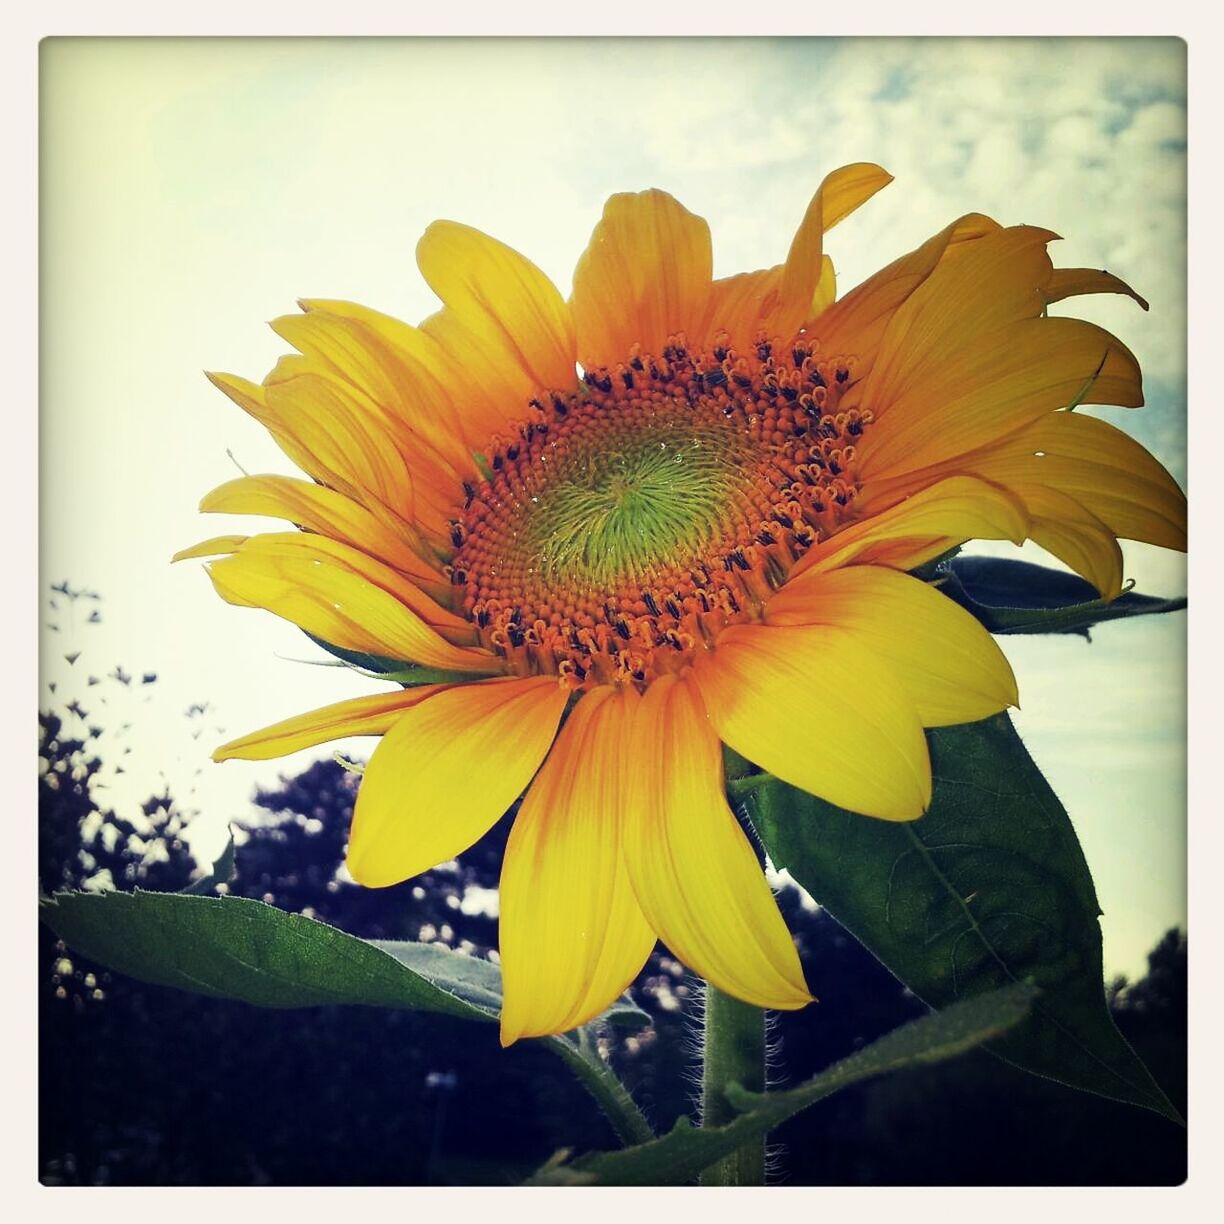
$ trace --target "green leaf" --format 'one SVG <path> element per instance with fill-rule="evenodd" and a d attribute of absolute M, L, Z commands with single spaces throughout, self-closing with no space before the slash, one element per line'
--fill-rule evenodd
<path fill-rule="evenodd" d="M 943 592 L 975 616 L 987 629 L 996 634 L 1032 634 L 1073 633 L 1088 637 L 1090 627 L 1109 620 L 1183 610 L 1187 602 L 1185 598 L 1164 599 L 1127 592 L 1108 602 L 1100 599 L 1093 586 L 1076 575 L 1024 561 L 989 557 L 956 555 L 939 564 L 932 577 Z"/>
<path fill-rule="evenodd" d="M 500 1013 L 502 1002 L 502 982 L 499 967 L 492 962 L 455 953 L 443 945 L 400 941 L 375 941 L 370 943 L 388 953 L 412 970 L 445 987 L 449 991 L 474 1006 Z M 631 1030 L 645 1027 L 651 1023 L 649 1014 L 638 1007 L 626 996 L 622 996 L 597 1018 L 596 1023 L 602 1021 Z"/>
<path fill-rule="evenodd" d="M 502 997 L 501 975 L 498 966 L 489 961 L 455 953 L 444 945 L 401 941 L 372 940 L 368 943 L 390 955 L 413 972 L 440 985 L 459 998 L 486 1013 L 495 1015 L 500 1012 Z"/>
<path fill-rule="evenodd" d="M 215 897 L 135 891 L 100 893 L 61 893 L 40 904 L 41 919 L 71 948 L 112 969 L 147 982 L 268 1007 L 285 1008 L 335 1004 L 358 1004 L 425 1011 L 482 1021 L 496 1019 L 497 1009 L 476 1005 L 457 988 L 443 961 L 413 968 L 373 944 L 303 915 L 287 913 L 262 902 L 236 897 Z"/>
<path fill-rule="evenodd" d="M 456 672 L 414 664 L 377 655 L 353 651 L 333 645 L 320 638 L 308 633 L 308 637 L 323 649 L 354 669 L 400 684 L 405 687 L 414 687 L 429 684 L 470 681 L 479 677 L 469 673 Z"/>
<path fill-rule="evenodd" d="M 989 1048 L 1007 1062 L 1067 1085 L 1148 1108 L 1180 1122 L 1179 1115 L 1115 1027 L 1104 996 L 1099 907 L 1089 871 L 1068 815 L 1028 754 L 1005 714 L 981 722 L 928 732 L 935 786 L 931 807 L 919 821 L 895 824 L 850 813 L 772 779 L 743 800 L 774 864 L 783 868 L 918 996 L 937 1008 L 1018 980 L 1033 980 L 1043 992 L 1028 1021 Z"/>
<path fill-rule="evenodd" d="M 40 903 L 41 918 L 69 946 L 101 964 L 139 980 L 266 1007 L 286 1008 L 334 1004 L 366 1005 L 425 1011 L 485 1022 L 499 1018 L 502 992 L 499 967 L 438 945 L 366 941 L 318 921 L 245 898 L 137 892 L 61 893 Z M 644 1027 L 650 1017 L 623 997 L 601 1017 L 620 1026 Z"/>
<path fill-rule="evenodd" d="M 666 1136 L 622 1151 L 593 1154 L 567 1164 L 554 1158 L 532 1178 L 534 1184 L 664 1185 L 690 1182 L 713 1163 L 749 1143 L 757 1142 L 791 1116 L 852 1084 L 896 1070 L 943 1061 L 998 1036 L 1023 1019 L 1037 991 L 1027 984 L 1014 984 L 909 1023 L 795 1088 L 769 1093 L 750 1093 L 734 1085 L 726 1093 L 740 1115 L 722 1126 L 697 1128 L 684 1116 Z"/>
<path fill-rule="evenodd" d="M 305 634 L 311 641 L 349 666 L 366 671 L 380 673 L 395 672 L 410 666 L 405 662 L 388 658 L 383 656 L 350 650 L 333 645 L 310 633 Z"/>

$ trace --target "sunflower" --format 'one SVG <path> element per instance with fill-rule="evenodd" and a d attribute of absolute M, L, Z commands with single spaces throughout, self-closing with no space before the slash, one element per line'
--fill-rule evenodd
<path fill-rule="evenodd" d="M 874 819 L 913 821 L 930 804 L 931 772 L 924 729 L 979 720 L 1017 703 L 1014 675 L 994 640 L 967 612 L 909 571 L 970 539 L 1036 541 L 1112 598 L 1123 588 L 1118 536 L 1184 548 L 1185 498 L 1160 463 L 1112 424 L 1069 410 L 1081 403 L 1142 404 L 1137 360 L 1109 332 L 1046 308 L 1078 293 L 1135 293 L 1107 272 L 1051 267 L 1048 231 L 967 214 L 839 299 L 822 236 L 892 179 L 878 165 L 853 164 L 826 177 L 779 266 L 715 280 L 708 225 L 661 190 L 612 196 L 575 271 L 570 302 L 528 259 L 475 229 L 443 220 L 428 227 L 417 248 L 418 267 L 444 306 L 416 328 L 349 301 L 311 300 L 271 325 L 293 348 L 260 385 L 219 373 L 211 381 L 263 424 L 309 479 L 244 475 L 207 494 L 202 510 L 286 519 L 295 530 L 212 539 L 178 556 L 206 556 L 215 590 L 230 603 L 269 610 L 335 647 L 404 661 L 395 688 L 295 717 L 222 746 L 214 758 L 267 759 L 349 735 L 381 735 L 360 782 L 346 862 L 354 880 L 387 887 L 461 854 L 521 798 L 501 874 L 502 1041 L 569 1030 L 598 1014 L 636 978 L 657 940 L 716 987 L 760 1007 L 795 1009 L 810 1001 L 799 960 L 753 849 L 726 801 L 723 745 L 787 783 Z"/>

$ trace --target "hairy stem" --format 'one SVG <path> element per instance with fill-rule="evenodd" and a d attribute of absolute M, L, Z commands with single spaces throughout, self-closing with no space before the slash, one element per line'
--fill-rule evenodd
<path fill-rule="evenodd" d="M 762 1009 L 740 1001 L 706 983 L 702 1081 L 702 1126 L 719 1126 L 730 1122 L 737 1116 L 726 1096 L 727 1086 L 735 1082 L 750 1091 L 765 1091 L 766 1041 L 765 1013 Z M 765 1176 L 765 1145 L 763 1136 L 717 1161 L 701 1174 L 702 1185 L 764 1185 Z M 774 780 L 773 774 L 754 772 L 753 764 L 725 744 L 723 754 L 725 788 L 731 807 L 757 787 Z M 748 826 L 744 829 L 763 869 L 765 864 L 763 847 Z M 742 812 L 737 818 L 744 822 Z"/>
<path fill-rule="evenodd" d="M 588 1048 L 585 1052 L 563 1035 L 544 1038 L 544 1043 L 565 1062 L 599 1105 L 609 1120 L 622 1144 L 627 1147 L 647 1142 L 655 1137 L 653 1130 L 625 1087 L 609 1066 L 601 1060 L 596 1050 Z"/>
<path fill-rule="evenodd" d="M 763 1010 L 740 1001 L 707 984 L 705 999 L 702 1126 L 722 1126 L 733 1120 L 736 1113 L 724 1093 L 728 1085 L 736 1083 L 751 1091 L 760 1092 L 765 1090 L 765 1015 Z M 765 1178 L 765 1150 L 763 1137 L 743 1146 L 706 1169 L 701 1176 L 702 1185 L 763 1185 Z"/>

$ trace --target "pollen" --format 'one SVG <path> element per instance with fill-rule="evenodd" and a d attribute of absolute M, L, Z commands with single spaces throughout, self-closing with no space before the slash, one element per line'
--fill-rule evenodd
<path fill-rule="evenodd" d="M 854 358 L 824 355 L 805 337 L 782 349 L 761 335 L 748 354 L 735 353 L 720 334 L 706 354 L 689 352 L 683 336 L 673 337 L 657 357 L 634 350 L 614 369 L 588 370 L 581 391 L 532 400 L 532 415 L 510 436 L 493 439 L 483 461 L 486 479 L 464 487 L 463 510 L 450 524 L 454 553 L 448 573 L 485 646 L 505 657 L 518 674 L 556 673 L 574 688 L 616 680 L 643 686 L 656 676 L 679 669 L 726 625 L 759 617 L 763 604 L 803 554 L 852 515 L 857 488 L 855 442 L 871 424 L 870 413 L 839 407 L 854 378 Z"/>

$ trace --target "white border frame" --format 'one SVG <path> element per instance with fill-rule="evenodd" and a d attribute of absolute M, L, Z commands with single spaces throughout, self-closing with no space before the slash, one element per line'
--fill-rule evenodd
<path fill-rule="evenodd" d="M 0 1167 L 6 1201 L 17 1218 L 135 1220 L 173 1215 L 185 1221 L 273 1209 L 301 1222 L 333 1218 L 337 1211 L 494 1213 L 538 1221 L 567 1217 L 578 1209 L 591 1221 L 692 1210 L 691 1190 L 316 1189 L 46 1189 L 37 1184 L 34 889 L 36 774 L 31 762 L 31 714 L 37 702 L 38 567 L 37 510 L 37 255 L 38 43 L 44 36 L 201 35 L 736 35 L 1181 36 L 1189 47 L 1189 480 L 1191 499 L 1189 726 L 1191 1005 L 1190 1179 L 1184 1187 L 1166 1189 L 774 1188 L 727 1193 L 697 1191 L 703 1211 L 732 1218 L 764 1206 L 756 1197 L 768 1194 L 771 1212 L 818 1211 L 822 1216 L 943 1221 L 950 1212 L 1000 1224 L 1052 1212 L 1055 1221 L 1093 1212 L 1148 1224 L 1155 1213 L 1171 1209 L 1181 1221 L 1207 1218 L 1210 1202 L 1221 1199 L 1221 1045 L 1217 1032 L 1224 1009 L 1218 871 L 1224 857 L 1218 788 L 1208 770 L 1219 757 L 1221 642 L 1209 634 L 1222 606 L 1220 461 L 1224 454 L 1219 388 L 1208 384 L 1208 361 L 1219 347 L 1221 245 L 1213 221 L 1220 194 L 1219 118 L 1222 114 L 1219 18 L 1180 0 L 1142 8 L 1031 0 L 1022 8 L 991 8 L 963 2 L 915 7 L 863 0 L 842 11 L 786 0 L 738 20 L 693 3 L 622 0 L 598 13 L 583 14 L 558 0 L 522 6 L 469 0 L 458 14 L 444 6 L 405 13 L 400 5 L 353 0 L 343 6 L 308 0 L 282 7 L 262 0 L 214 0 L 206 9 L 169 8 L 156 0 L 112 0 L 107 5 L 61 0 L 54 7 L 10 9 L 2 21 L 0 89 L 5 94 L 2 158 L 8 188 L 0 195 L 9 273 L 2 305 L 8 351 L 6 471 L 0 485 L 0 510 L 9 533 L 2 639 L 6 644 L 0 747 L 9 834 L 21 847 L 20 862 L 7 873 L 24 883 L 4 894 L 5 928 L 15 953 L 7 980 L 20 986 L 0 1012 L 10 1072 L 3 1097 Z"/>

